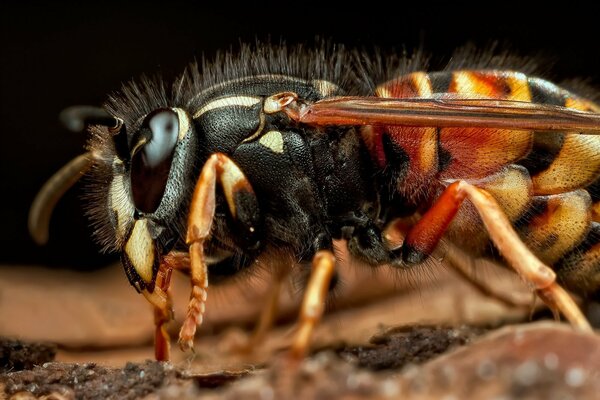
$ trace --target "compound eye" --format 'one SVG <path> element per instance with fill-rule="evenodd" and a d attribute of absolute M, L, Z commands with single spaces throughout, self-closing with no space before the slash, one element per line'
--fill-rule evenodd
<path fill-rule="evenodd" d="M 137 209 L 146 213 L 153 213 L 158 207 L 165 191 L 179 131 L 179 122 L 177 114 L 170 110 L 162 110 L 150 116 L 146 122 L 142 137 L 142 142 L 132 158 L 131 171 L 131 179 L 133 199 Z"/>
<path fill-rule="evenodd" d="M 143 148 L 146 163 L 151 169 L 156 167 L 172 154 L 176 143 L 179 129 L 179 122 L 176 114 L 169 110 L 167 111 L 162 111 L 152 116 L 148 123 L 152 135 L 150 139 Z"/>

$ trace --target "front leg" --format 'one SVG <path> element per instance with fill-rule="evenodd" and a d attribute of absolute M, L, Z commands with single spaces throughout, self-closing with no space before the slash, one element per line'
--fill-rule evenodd
<path fill-rule="evenodd" d="M 173 319 L 173 311 L 171 291 L 169 287 L 172 269 L 167 263 L 161 262 L 157 276 L 154 293 L 159 294 L 164 301 L 157 303 L 153 303 L 154 311 L 155 335 L 155 359 L 158 361 L 168 361 L 170 358 L 170 336 L 166 329 L 165 325 Z M 146 290 L 144 293 L 148 293 Z"/>
<path fill-rule="evenodd" d="M 176 251 L 172 251 L 162 257 L 157 274 L 155 287 L 152 293 L 146 290 L 142 292 L 148 301 L 153 305 L 154 311 L 155 335 L 155 359 L 159 361 L 168 361 L 170 358 L 170 336 L 165 326 L 168 323 L 173 319 L 173 312 L 172 297 L 170 289 L 170 281 L 173 270 L 188 271 L 190 263 L 188 254 Z"/>
<path fill-rule="evenodd" d="M 222 187 L 231 217 L 239 225 L 240 233 L 245 241 L 256 240 L 258 226 L 260 219 L 260 212 L 258 202 L 251 185 L 237 165 L 223 153 L 216 153 L 209 158 L 203 167 L 195 188 L 190 207 L 186 240 L 189 247 L 190 265 L 190 275 L 192 288 L 186 317 L 182 325 L 179 336 L 180 347 L 185 351 L 193 348 L 193 340 L 197 328 L 202 322 L 208 286 L 208 272 L 204 252 L 205 241 L 210 237 L 216 206 L 216 187 L 217 183 Z"/>

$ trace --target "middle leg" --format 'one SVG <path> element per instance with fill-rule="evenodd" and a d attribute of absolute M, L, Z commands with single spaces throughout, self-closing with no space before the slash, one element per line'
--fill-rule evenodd
<path fill-rule="evenodd" d="M 331 250 L 320 250 L 313 257 L 310 277 L 305 292 L 299 316 L 297 331 L 292 344 L 290 351 L 291 356 L 295 359 L 302 359 L 306 353 L 310 343 L 310 339 L 316 326 L 322 317 L 325 309 L 325 302 L 329 286 L 335 270 L 335 256 Z"/>

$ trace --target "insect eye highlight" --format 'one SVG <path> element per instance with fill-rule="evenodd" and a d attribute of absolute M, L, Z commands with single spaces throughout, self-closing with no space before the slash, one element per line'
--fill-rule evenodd
<path fill-rule="evenodd" d="M 159 112 L 151 117 L 148 123 L 151 132 L 151 136 L 143 149 L 144 154 L 147 165 L 152 168 L 156 167 L 168 157 L 172 154 L 176 143 L 179 130 L 179 123 L 177 115 L 173 112 L 169 110 Z"/>
<path fill-rule="evenodd" d="M 164 194 L 178 137 L 180 124 L 177 114 L 170 110 L 161 110 L 149 116 L 144 125 L 140 139 L 140 143 L 132 157 L 131 170 L 131 184 L 134 203 L 137 209 L 145 213 L 152 213 L 157 209 Z"/>

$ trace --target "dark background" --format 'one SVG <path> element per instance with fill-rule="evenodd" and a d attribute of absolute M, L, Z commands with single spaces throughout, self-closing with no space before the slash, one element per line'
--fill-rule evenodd
<path fill-rule="evenodd" d="M 80 195 L 82 190 L 76 187 L 60 202 L 52 221 L 50 243 L 42 248 L 36 247 L 27 235 L 26 218 L 29 205 L 37 190 L 50 175 L 82 150 L 85 136 L 67 132 L 56 118 L 63 108 L 76 104 L 101 104 L 108 92 L 118 89 L 121 83 L 144 73 L 173 77 L 182 71 L 187 63 L 203 54 L 210 58 L 216 51 L 259 39 L 284 39 L 289 43 L 311 42 L 317 36 L 353 46 L 375 45 L 385 49 L 422 46 L 437 57 L 448 57 L 454 48 L 471 42 L 483 48 L 496 39 L 520 55 L 544 54 L 544 60 L 553 60 L 552 75 L 557 80 L 576 77 L 587 79 L 592 84 L 599 85 L 600 57 L 599 35 L 594 13 L 584 9 L 570 9 L 571 3 L 565 3 L 558 9 L 526 10 L 521 6 L 487 2 L 480 7 L 437 6 L 406 3 L 402 8 L 394 9 L 367 1 L 355 10 L 319 10 L 320 2 L 259 2 L 253 7 L 248 3 L 243 9 L 224 2 L 220 10 L 195 2 L 131 3 L 124 0 L 120 3 L 95 2 L 91 5 L 43 5 L 3 2 L 0 6 L 0 77 L 1 81 L 0 106 L 1 227 L 0 234 L 0 264 L 43 264 L 57 266 L 90 268 L 106 264 L 111 258 L 98 255 L 98 249 L 90 239 L 90 231 L 82 214 Z"/>

